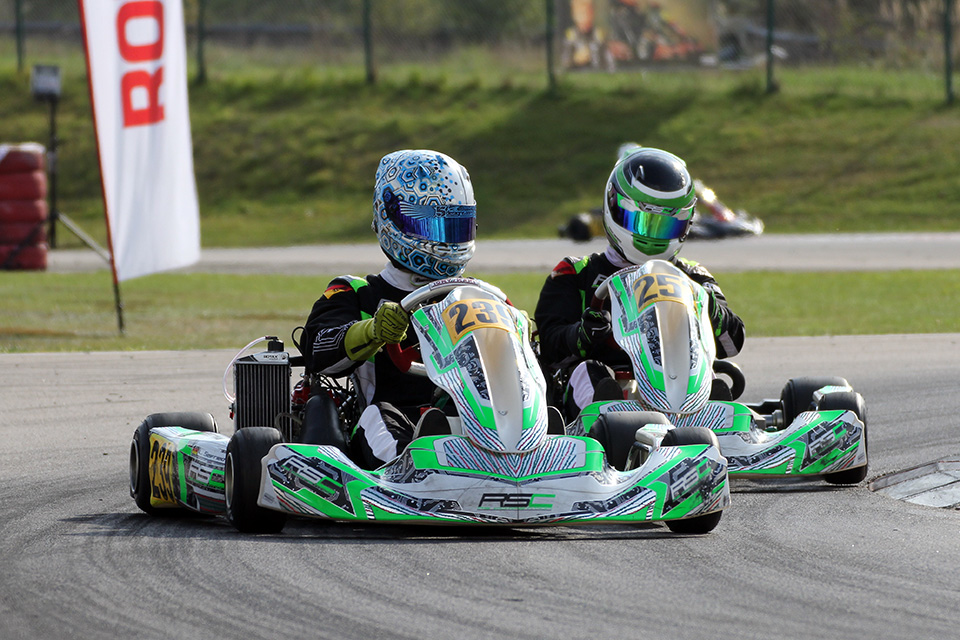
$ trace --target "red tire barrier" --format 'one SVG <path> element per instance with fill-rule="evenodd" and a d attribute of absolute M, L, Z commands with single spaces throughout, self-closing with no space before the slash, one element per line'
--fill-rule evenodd
<path fill-rule="evenodd" d="M 4 245 L 8 244 L 17 245 L 24 243 L 31 245 L 45 243 L 47 239 L 46 234 L 46 225 L 41 222 L 39 223 L 18 223 L 0 224 L 0 245 Z"/>
<path fill-rule="evenodd" d="M 0 200 L 0 225 L 16 223 L 34 223 L 46 220 L 48 216 L 48 203 L 44 200 Z"/>
<path fill-rule="evenodd" d="M 15 145 L 0 145 L 0 174 L 30 172 L 45 169 L 45 150 L 41 145 L 34 143 Z"/>
<path fill-rule="evenodd" d="M 44 172 L 38 170 L 29 172 L 0 174 L 0 200 L 34 200 L 46 198 L 47 190 L 47 179 Z"/>
<path fill-rule="evenodd" d="M 43 270 L 47 269 L 47 245 L 42 244 L 31 245 L 23 248 L 10 260 L 10 256 L 19 248 L 15 245 L 0 245 L 0 269 Z"/>

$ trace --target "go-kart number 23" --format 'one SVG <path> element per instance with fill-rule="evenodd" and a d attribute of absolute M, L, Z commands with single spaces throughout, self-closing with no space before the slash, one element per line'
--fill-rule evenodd
<path fill-rule="evenodd" d="M 508 331 L 515 330 L 515 324 L 511 313 L 504 304 L 489 300 L 481 299 L 466 299 L 453 304 L 444 310 L 444 323 L 455 344 L 461 338 L 464 333 L 480 328 L 496 328 Z"/>
<path fill-rule="evenodd" d="M 651 304 L 662 301 L 683 302 L 691 298 L 690 287 L 683 277 L 672 274 L 646 274 L 637 279 L 634 285 L 634 295 L 637 301 L 637 308 L 640 310 Z"/>

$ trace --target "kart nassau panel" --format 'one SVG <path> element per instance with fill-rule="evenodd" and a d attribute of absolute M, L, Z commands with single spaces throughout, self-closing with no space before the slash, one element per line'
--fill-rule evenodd
<path fill-rule="evenodd" d="M 661 260 L 651 260 L 637 269 L 617 272 L 609 280 L 615 341 L 631 358 L 639 397 L 653 410 L 673 414 L 692 413 L 701 409 L 708 401 L 711 388 L 710 380 L 716 348 L 708 313 L 708 297 L 704 289 L 692 281 L 669 263 Z"/>
<path fill-rule="evenodd" d="M 430 379 L 451 396 L 461 417 L 462 432 L 478 446 L 493 452 L 512 453 L 528 452 L 537 447 L 547 433 L 546 382 L 529 342 L 529 320 L 513 307 L 479 287 L 465 286 L 453 290 L 439 303 L 419 308 L 412 316 L 412 323 L 419 337 L 422 358 Z"/>
<path fill-rule="evenodd" d="M 768 432 L 757 425 L 754 412 L 743 403 L 712 401 L 698 413 L 685 416 L 668 416 L 676 426 L 701 426 L 709 428 L 717 435 L 722 455 L 727 459 L 729 474 L 739 477 L 760 476 L 821 475 L 867 465 L 867 448 L 864 425 L 853 411 L 836 410 L 803 412 L 789 425 L 781 430 Z M 595 403 L 584 410 L 579 428 L 587 432 L 599 413 L 628 410 L 639 411 L 643 406 L 633 401 Z M 568 428 L 568 433 L 575 433 L 576 423 Z"/>
<path fill-rule="evenodd" d="M 224 478 L 225 453 L 229 437 L 218 433 L 202 432 L 176 427 L 159 427 L 151 429 L 149 439 L 149 467 L 150 503 L 152 507 L 161 508 L 184 507 L 201 513 L 220 514 L 225 513 Z"/>
<path fill-rule="evenodd" d="M 716 447 L 703 445 L 663 448 L 655 451 L 641 468 L 622 473 L 605 464 L 603 448 L 594 439 L 549 435 L 541 446 L 530 452 L 514 454 L 495 453 L 476 447 L 467 436 L 427 436 L 414 441 L 397 459 L 373 472 L 360 469 L 334 447 L 283 443 L 274 446 L 264 459 L 259 506 L 300 515 L 346 521 L 375 521 L 448 524 L 532 525 L 577 522 L 639 522 L 681 519 L 721 510 L 731 503 L 725 461 Z"/>

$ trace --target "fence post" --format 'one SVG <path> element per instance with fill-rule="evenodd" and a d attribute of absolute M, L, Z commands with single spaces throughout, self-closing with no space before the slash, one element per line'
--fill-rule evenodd
<path fill-rule="evenodd" d="M 364 50 L 366 73 L 366 82 L 371 85 L 375 83 L 375 71 L 373 59 L 372 26 L 372 8 L 371 6 L 372 0 L 363 0 L 363 12 L 362 10 Z"/>
<path fill-rule="evenodd" d="M 952 78 L 953 74 L 952 56 L 953 4 L 953 0 L 945 0 L 944 25 L 945 65 L 945 77 L 946 99 L 947 104 L 952 104 L 954 101 L 954 95 Z"/>
<path fill-rule="evenodd" d="M 554 59 L 555 16 L 555 4 L 554 0 L 545 0 L 546 8 L 546 31 L 545 35 L 546 45 L 546 59 L 548 78 L 548 89 L 551 94 L 556 90 L 556 79 Z"/>
<path fill-rule="evenodd" d="M 197 63 L 198 71 L 196 80 L 200 84 L 205 83 L 207 78 L 204 47 L 205 35 L 205 17 L 207 0 L 199 0 L 197 23 Z"/>
<path fill-rule="evenodd" d="M 23 74 L 24 42 L 23 13 L 22 0 L 15 0 L 15 33 L 16 41 L 17 63 L 18 72 Z"/>
<path fill-rule="evenodd" d="M 775 0 L 766 0 L 767 10 L 767 28 L 766 51 L 766 92 L 770 94 L 778 91 L 778 87 L 775 81 L 773 72 L 774 62 L 774 53 L 773 55 L 775 22 L 774 13 L 774 6 Z"/>

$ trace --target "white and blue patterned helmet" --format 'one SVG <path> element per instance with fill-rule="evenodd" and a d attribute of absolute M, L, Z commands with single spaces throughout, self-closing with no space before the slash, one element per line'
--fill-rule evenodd
<path fill-rule="evenodd" d="M 377 234 L 381 248 L 394 264 L 431 279 L 460 276 L 474 253 L 476 226 L 476 205 L 472 184 L 467 170 L 447 155 L 432 150 L 401 150 L 386 155 L 381 160 L 376 173 L 372 227 Z"/>

